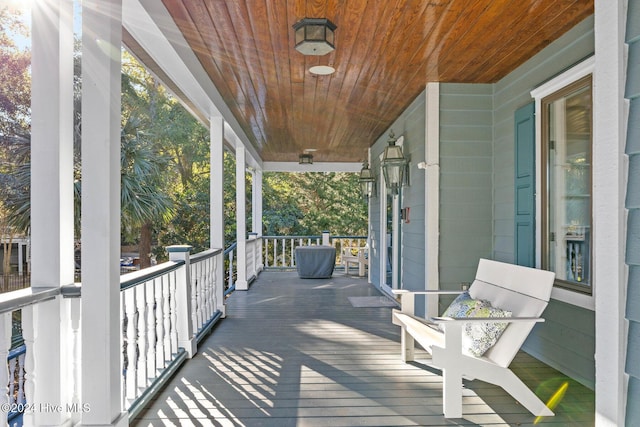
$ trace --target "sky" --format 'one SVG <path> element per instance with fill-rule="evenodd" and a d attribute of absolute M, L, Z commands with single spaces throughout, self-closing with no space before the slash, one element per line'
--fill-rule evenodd
<path fill-rule="evenodd" d="M 17 11 L 22 15 L 24 24 L 30 29 L 31 25 L 31 4 L 38 0 L 0 0 L 0 9 L 7 7 L 11 10 Z M 74 6 L 74 32 L 78 38 L 81 33 L 81 17 L 80 0 L 73 0 Z M 14 39 L 19 49 L 30 48 L 31 42 L 30 38 L 26 38 L 21 35 L 16 35 Z"/>
<path fill-rule="evenodd" d="M 22 16 L 22 20 L 29 29 L 31 25 L 31 13 L 30 15 L 31 0 L 0 0 L 0 9 L 8 8 L 13 11 L 19 12 Z M 13 38 L 18 47 L 21 49 L 29 48 L 30 44 L 30 39 L 26 38 L 19 34 L 15 34 Z"/>

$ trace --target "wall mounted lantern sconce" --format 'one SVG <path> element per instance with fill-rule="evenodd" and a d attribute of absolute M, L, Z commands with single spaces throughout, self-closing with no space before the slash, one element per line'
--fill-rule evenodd
<path fill-rule="evenodd" d="M 359 183 L 361 188 L 362 194 L 365 199 L 369 199 L 375 195 L 375 185 L 376 179 L 371 170 L 367 161 L 365 160 L 363 163 L 363 167 L 360 172 L 359 179 Z"/>
<path fill-rule="evenodd" d="M 313 155 L 305 152 L 305 153 L 299 155 L 299 164 L 303 165 L 304 164 L 313 164 Z"/>
<path fill-rule="evenodd" d="M 293 25 L 295 33 L 295 47 L 301 54 L 317 56 L 325 55 L 331 52 L 335 49 L 335 37 L 334 33 L 337 27 L 329 20 L 325 18 L 304 18 Z"/>
<path fill-rule="evenodd" d="M 385 181 L 387 188 L 389 188 L 392 194 L 397 195 L 401 186 L 407 183 L 406 171 L 408 164 L 408 160 L 403 154 L 402 147 L 395 143 L 401 144 L 403 140 L 403 135 L 396 139 L 393 130 L 390 131 L 388 142 L 389 145 L 385 148 L 381 163 Z"/>

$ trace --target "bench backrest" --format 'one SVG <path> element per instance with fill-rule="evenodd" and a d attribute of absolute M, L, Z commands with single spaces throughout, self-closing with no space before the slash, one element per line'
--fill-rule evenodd
<path fill-rule="evenodd" d="M 547 305 L 552 291 L 555 276 L 554 272 L 536 269 L 484 259 L 480 259 L 475 279 L 469 290 L 470 296 L 475 299 L 489 300 L 494 307 L 512 311 L 512 317 L 540 317 Z M 507 327 L 494 346 L 489 349 L 483 356 L 491 360 L 499 366 L 508 367 L 511 362 L 533 328 L 534 323 L 512 323 Z"/>

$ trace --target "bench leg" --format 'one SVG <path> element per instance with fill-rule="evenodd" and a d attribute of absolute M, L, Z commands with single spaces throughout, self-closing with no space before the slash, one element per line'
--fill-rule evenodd
<path fill-rule="evenodd" d="M 443 381 L 443 410 L 445 418 L 462 418 L 462 374 L 460 370 L 453 368 L 442 369 Z"/>
<path fill-rule="evenodd" d="M 441 348 L 436 346 L 432 347 L 432 354 L 435 365 L 441 368 L 443 379 L 443 410 L 445 418 L 462 418 L 462 381 L 463 367 L 465 363 L 465 358 L 462 354 L 462 325 L 457 323 L 444 324 L 445 342 L 445 348 Z"/>
<path fill-rule="evenodd" d="M 405 330 L 407 329 L 403 327 L 401 330 L 401 357 L 403 362 L 407 362 L 414 361 L 415 355 L 415 343 L 414 338 Z"/>

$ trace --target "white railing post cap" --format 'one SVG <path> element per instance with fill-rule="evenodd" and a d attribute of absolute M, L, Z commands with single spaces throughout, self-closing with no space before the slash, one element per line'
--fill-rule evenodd
<path fill-rule="evenodd" d="M 171 253 L 188 252 L 189 252 L 194 248 L 190 245 L 172 245 L 166 247 L 167 252 Z"/>

